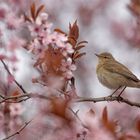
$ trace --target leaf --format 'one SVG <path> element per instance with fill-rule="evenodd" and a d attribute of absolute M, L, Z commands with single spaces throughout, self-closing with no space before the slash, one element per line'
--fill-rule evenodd
<path fill-rule="evenodd" d="M 73 37 L 76 41 L 78 39 L 79 35 L 79 28 L 77 24 L 77 20 L 76 20 L 73 25 L 69 24 L 69 37 Z"/>
<path fill-rule="evenodd" d="M 65 35 L 67 34 L 61 30 L 62 29 L 57 28 L 55 29 L 54 30 L 54 31 Z"/>
<path fill-rule="evenodd" d="M 32 22 L 32 21 L 25 13 L 24 16 L 25 21 L 27 21 Z"/>
<path fill-rule="evenodd" d="M 136 140 L 137 139 L 136 136 L 134 136 L 130 134 L 129 135 L 127 134 L 128 135 L 123 134 L 119 139 L 120 140 Z"/>
<path fill-rule="evenodd" d="M 89 43 L 87 41 L 82 41 L 78 43 L 77 46 L 82 45 L 80 44 Z"/>
<path fill-rule="evenodd" d="M 57 49 L 55 49 L 50 46 L 50 47 L 47 48 L 39 59 L 35 62 L 34 67 L 41 66 L 43 66 L 43 71 L 50 74 L 55 75 L 59 75 L 60 77 L 63 73 L 63 72 L 59 70 L 61 66 L 61 64 L 63 57 L 62 53 Z"/>
<path fill-rule="evenodd" d="M 74 48 L 75 48 L 77 41 L 74 37 L 70 36 L 68 36 L 68 41 L 73 47 Z"/>
<path fill-rule="evenodd" d="M 37 9 L 36 16 L 35 17 L 37 18 L 39 14 L 45 7 L 46 6 L 42 5 Z"/>
<path fill-rule="evenodd" d="M 107 107 L 105 106 L 102 113 L 102 118 L 101 118 L 104 125 L 113 135 L 115 135 L 117 126 L 117 121 L 113 121 L 108 119 L 108 114 Z"/>
<path fill-rule="evenodd" d="M 36 10 L 35 3 L 32 3 L 30 10 L 31 14 L 32 17 L 35 22 L 36 14 L 36 12 L 35 14 Z"/>
<path fill-rule="evenodd" d="M 137 120 L 136 124 L 136 128 L 140 134 L 140 119 L 138 120 Z"/>
<path fill-rule="evenodd" d="M 71 101 L 58 97 L 60 98 L 56 97 L 54 99 L 53 98 L 51 102 L 52 108 L 51 113 L 53 113 L 53 114 L 58 116 L 66 120 L 69 120 L 69 116 L 66 114 L 67 108 L 68 110 L 69 102 Z"/>
<path fill-rule="evenodd" d="M 75 51 L 81 50 L 80 49 L 85 47 L 85 45 L 79 45 L 81 46 L 77 46 L 75 49 Z"/>
<path fill-rule="evenodd" d="M 105 123 L 109 122 L 108 121 L 108 114 L 107 107 L 105 106 L 102 113 L 102 121 Z"/>
<path fill-rule="evenodd" d="M 73 58 L 74 60 L 79 58 L 83 56 L 83 55 L 87 55 L 86 54 L 84 51 L 83 53 L 79 53 L 73 56 L 75 57 Z"/>
<path fill-rule="evenodd" d="M 139 16 L 140 14 L 140 1 L 138 0 L 132 0 L 130 4 L 129 3 L 128 8 L 132 13 L 133 14 L 137 16 Z"/>

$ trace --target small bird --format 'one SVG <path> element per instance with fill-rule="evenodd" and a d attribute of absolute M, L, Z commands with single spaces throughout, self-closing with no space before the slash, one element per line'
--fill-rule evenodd
<path fill-rule="evenodd" d="M 100 82 L 105 86 L 110 89 L 115 89 L 115 91 L 109 96 L 112 96 L 118 89 L 123 88 L 119 95 L 120 96 L 122 94 L 126 87 L 129 87 L 140 88 L 140 80 L 125 66 L 117 61 L 111 54 L 107 52 L 104 52 L 100 54 L 94 54 L 98 57 L 99 61 L 98 66 L 97 64 L 96 70 L 97 76 Z"/>

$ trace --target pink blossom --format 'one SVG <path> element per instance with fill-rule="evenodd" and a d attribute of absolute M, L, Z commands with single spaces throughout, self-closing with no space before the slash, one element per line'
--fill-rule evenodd
<path fill-rule="evenodd" d="M 67 40 L 68 40 L 67 36 L 63 34 L 55 32 L 54 31 L 55 37 L 55 42 L 57 47 L 64 48 Z"/>
<path fill-rule="evenodd" d="M 6 12 L 4 8 L 1 8 L 0 11 L 0 19 L 1 19 L 5 18 L 6 14 Z"/>
<path fill-rule="evenodd" d="M 33 54 L 38 56 L 39 55 L 42 53 L 45 48 L 44 46 L 40 44 L 39 40 L 37 38 L 33 40 L 29 46 L 29 52 L 33 52 Z"/>
<path fill-rule="evenodd" d="M 72 63 L 72 59 L 71 58 L 67 58 L 67 60 L 62 60 L 62 64 L 61 69 L 64 73 L 64 77 L 68 78 L 69 79 L 73 77 L 73 73 L 72 72 L 76 70 L 76 65 Z"/>
<path fill-rule="evenodd" d="M 66 55 L 71 54 L 75 51 L 74 50 L 71 45 L 71 44 L 68 43 L 64 45 L 66 46 L 62 48 L 62 52 L 63 56 L 68 56 Z"/>
<path fill-rule="evenodd" d="M 45 45 L 49 45 L 50 43 L 52 47 L 57 48 L 64 48 L 66 44 L 65 42 L 67 41 L 67 37 L 65 35 L 55 32 L 53 32 L 48 34 L 44 37 L 46 38 L 43 38 L 43 44 Z"/>
<path fill-rule="evenodd" d="M 45 24 L 47 23 L 48 18 L 48 14 L 44 12 L 42 13 L 37 17 L 36 22 L 38 25 Z"/>
<path fill-rule="evenodd" d="M 67 71 L 63 74 L 65 78 L 70 79 L 74 76 L 73 75 L 72 71 L 69 70 Z"/>
<path fill-rule="evenodd" d="M 48 15 L 46 14 L 48 13 L 41 13 L 37 18 L 35 23 L 28 23 L 28 28 L 31 33 L 31 36 L 34 37 L 45 38 L 51 31 L 50 32 L 52 25 L 52 23 L 47 22 Z"/>
<path fill-rule="evenodd" d="M 8 13 L 6 19 L 7 28 L 11 30 L 16 29 L 20 27 L 21 23 L 23 23 L 23 18 L 22 17 L 18 17 L 14 14 L 12 14 L 12 11 L 9 15 Z"/>
<path fill-rule="evenodd" d="M 10 106 L 10 115 L 14 117 L 14 116 L 18 116 L 22 115 L 22 114 L 24 111 L 24 109 L 22 105 L 20 104 L 22 103 L 11 103 Z"/>
<path fill-rule="evenodd" d="M 28 26 L 28 28 L 30 32 L 32 37 L 37 37 L 37 36 L 40 31 L 40 25 L 34 23 L 33 25 L 33 23 L 29 23 Z"/>

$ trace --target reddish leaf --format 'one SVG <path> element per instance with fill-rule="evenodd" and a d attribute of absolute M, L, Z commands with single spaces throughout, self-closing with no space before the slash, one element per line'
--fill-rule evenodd
<path fill-rule="evenodd" d="M 80 50 L 80 49 L 85 47 L 85 45 L 79 45 L 81 46 L 77 46 L 75 49 L 75 51 Z"/>
<path fill-rule="evenodd" d="M 34 2 L 31 6 L 30 10 L 31 14 L 32 17 L 35 22 L 36 14 L 36 9 L 35 4 Z"/>
<path fill-rule="evenodd" d="M 127 135 L 123 134 L 119 139 L 120 140 L 136 140 L 137 138 L 135 136 L 131 135 Z"/>
<path fill-rule="evenodd" d="M 55 98 L 51 101 L 52 107 L 52 111 L 51 112 L 56 115 L 63 118 L 64 119 L 68 120 L 68 117 L 66 113 L 69 103 L 69 101 L 65 99 L 61 98 Z"/>
<path fill-rule="evenodd" d="M 25 14 L 24 15 L 25 22 L 26 21 L 32 22 L 30 18 Z"/>
<path fill-rule="evenodd" d="M 62 29 L 57 28 L 55 29 L 54 30 L 54 31 L 65 35 L 67 34 L 61 30 Z"/>
<path fill-rule="evenodd" d="M 77 41 L 74 37 L 70 36 L 68 37 L 68 41 L 73 47 L 74 48 L 75 48 Z"/>
<path fill-rule="evenodd" d="M 126 140 L 128 139 L 132 140 L 136 140 L 136 136 L 132 135 L 126 135 Z"/>
<path fill-rule="evenodd" d="M 82 41 L 78 43 L 77 46 L 82 45 L 80 44 L 89 43 L 87 41 Z"/>
<path fill-rule="evenodd" d="M 46 6 L 42 5 L 37 9 L 36 16 L 35 15 L 36 19 L 40 13 L 45 7 Z"/>
<path fill-rule="evenodd" d="M 102 121 L 105 123 L 109 122 L 108 121 L 108 114 L 107 107 L 105 106 L 102 113 Z"/>
<path fill-rule="evenodd" d="M 74 55 L 73 59 L 75 60 L 83 56 L 83 55 L 87 55 L 86 54 L 85 52 L 81 53 L 77 53 L 76 55 Z"/>
<path fill-rule="evenodd" d="M 69 36 L 70 38 L 73 37 L 76 41 L 78 39 L 79 35 L 79 28 L 77 24 L 77 20 L 76 20 L 73 25 L 69 24 Z"/>
<path fill-rule="evenodd" d="M 131 0 L 130 6 L 129 4 L 128 7 L 129 9 L 134 15 L 139 16 L 140 14 L 140 1 L 138 0 Z"/>
<path fill-rule="evenodd" d="M 140 134 L 140 118 L 138 121 L 137 119 L 136 128 Z"/>
<path fill-rule="evenodd" d="M 116 134 L 116 132 L 117 122 L 111 120 L 111 122 L 108 118 L 108 113 L 107 108 L 106 106 L 103 110 L 102 115 L 102 121 L 105 127 L 114 135 Z"/>

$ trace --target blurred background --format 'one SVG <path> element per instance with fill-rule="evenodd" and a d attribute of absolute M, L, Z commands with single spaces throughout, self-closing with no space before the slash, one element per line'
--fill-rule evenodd
<path fill-rule="evenodd" d="M 84 97 L 100 97 L 109 95 L 113 92 L 100 84 L 97 78 L 96 73 L 96 66 L 98 61 L 94 53 L 108 52 L 112 53 L 115 58 L 122 63 L 128 67 L 139 79 L 140 77 L 140 27 L 139 29 L 140 2 L 136 1 L 126 0 L 42 0 L 35 1 L 38 5 L 43 3 L 46 7 L 46 11 L 49 16 L 49 21 L 53 23 L 53 28 L 59 28 L 66 32 L 68 32 L 69 23 L 73 23 L 76 19 L 79 26 L 80 32 L 80 36 L 79 40 L 85 40 L 89 42 L 83 50 L 87 54 L 81 58 L 77 62 L 77 69 L 75 73 L 77 95 Z M 119 119 L 124 128 L 131 129 L 130 125 L 131 126 L 136 119 L 140 117 L 140 113 L 139 108 L 133 107 L 127 105 L 122 103 L 112 102 L 101 102 L 96 104 L 90 103 L 85 105 L 85 103 L 76 106 L 75 109 L 84 109 L 81 111 L 86 111 L 87 108 L 93 108 L 97 114 L 100 114 L 100 110 L 105 106 L 107 106 L 109 111 L 110 117 L 114 118 Z M 35 74 L 36 76 L 36 71 L 30 67 L 32 61 L 29 54 L 28 54 L 21 49 L 18 53 L 18 57 L 20 61 L 17 65 L 18 71 L 15 75 L 17 80 L 22 84 L 27 91 L 35 91 L 41 87 L 35 87 L 31 81 Z M 20 14 L 28 10 L 33 0 L 0 0 L 0 7 L 4 6 L 12 8 Z M 128 88 L 124 92 L 123 96 L 133 101 L 138 102 L 140 101 L 140 89 Z M 82 117 L 83 112 L 79 111 L 79 113 Z M 29 106 L 34 103 L 30 103 L 26 105 Z M 30 116 L 29 113 L 25 115 Z M 2 28 L 2 23 L 0 25 Z M 132 120 L 131 122 L 128 120 Z"/>

